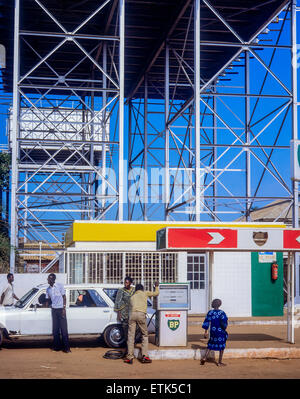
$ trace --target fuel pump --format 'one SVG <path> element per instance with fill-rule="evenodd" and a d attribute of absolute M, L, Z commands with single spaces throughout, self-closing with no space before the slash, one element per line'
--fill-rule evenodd
<path fill-rule="evenodd" d="M 158 297 L 155 297 L 153 305 L 156 310 L 156 328 L 155 341 L 158 346 L 187 346 L 187 313 L 190 308 L 190 283 L 159 283 L 159 293 Z"/>

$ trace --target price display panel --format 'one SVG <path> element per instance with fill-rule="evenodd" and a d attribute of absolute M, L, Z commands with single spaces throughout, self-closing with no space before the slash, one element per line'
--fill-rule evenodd
<path fill-rule="evenodd" d="M 159 287 L 160 292 L 157 298 L 157 310 L 189 310 L 190 306 L 190 296 L 189 283 L 172 283 L 168 284 L 160 284 Z"/>

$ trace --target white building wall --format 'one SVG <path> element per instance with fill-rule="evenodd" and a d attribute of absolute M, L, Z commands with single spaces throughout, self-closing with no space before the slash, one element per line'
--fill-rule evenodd
<path fill-rule="evenodd" d="M 187 282 L 187 252 L 179 252 L 178 255 L 178 282 Z"/>
<path fill-rule="evenodd" d="M 13 284 L 15 293 L 18 298 L 20 298 L 33 287 L 39 284 L 43 284 L 47 283 L 47 278 L 50 273 L 14 273 L 14 280 Z M 0 295 L 2 294 L 3 288 L 5 283 L 7 283 L 7 274 L 0 274 Z M 62 273 L 56 273 L 56 281 L 63 284 L 66 284 L 66 274 Z"/>
<path fill-rule="evenodd" d="M 156 251 L 156 242 L 80 242 L 78 241 L 71 246 L 66 249 L 69 251 L 79 250 L 88 251 L 145 251 Z"/>
<path fill-rule="evenodd" d="M 232 317 L 249 317 L 252 315 L 251 300 L 251 252 L 215 252 L 213 269 L 212 274 L 212 299 L 217 298 L 222 299 L 222 304 L 221 308 L 226 312 L 227 316 Z"/>

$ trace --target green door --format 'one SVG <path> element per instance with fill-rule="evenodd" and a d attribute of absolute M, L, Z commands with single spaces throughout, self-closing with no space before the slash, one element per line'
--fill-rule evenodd
<path fill-rule="evenodd" d="M 271 278 L 271 263 L 259 263 L 259 253 L 254 251 L 251 255 L 251 270 L 252 292 L 252 316 L 283 316 L 283 310 L 283 254 L 278 252 L 276 255 L 278 266 L 278 279 L 274 281 Z"/>

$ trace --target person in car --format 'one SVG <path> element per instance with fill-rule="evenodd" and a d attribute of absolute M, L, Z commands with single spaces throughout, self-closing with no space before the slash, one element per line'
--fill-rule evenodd
<path fill-rule="evenodd" d="M 91 297 L 88 291 L 83 291 L 83 293 L 79 295 L 76 301 L 76 306 L 91 307 L 92 307 L 96 306 Z"/>
<path fill-rule="evenodd" d="M 118 320 L 122 323 L 122 327 L 124 332 L 124 336 L 126 344 L 126 349 L 123 356 L 126 356 L 127 352 L 128 326 L 129 318 L 129 314 L 130 298 L 134 293 L 134 289 L 131 285 L 133 280 L 130 276 L 126 276 L 124 280 L 124 287 L 120 288 L 117 293 L 115 302 L 114 309 L 118 314 Z"/>
<path fill-rule="evenodd" d="M 126 359 L 123 361 L 128 364 L 132 364 L 134 357 L 133 353 L 134 351 L 134 346 L 136 326 L 139 326 L 142 334 L 142 363 L 151 363 L 152 361 L 148 355 L 148 331 L 146 319 L 147 311 L 147 303 L 148 297 L 153 297 L 159 295 L 159 284 L 157 280 L 155 283 L 155 291 L 144 291 L 144 288 L 142 284 L 137 284 L 135 288 L 135 293 L 130 299 L 130 315 L 129 320 L 128 343 L 128 353 Z"/>
<path fill-rule="evenodd" d="M 66 315 L 66 299 L 65 290 L 63 285 L 55 282 L 57 276 L 52 272 L 48 277 L 49 286 L 46 291 L 46 295 L 47 307 L 49 307 L 49 298 L 52 302 L 51 308 L 52 306 L 52 321 L 53 343 L 53 350 L 56 351 L 63 350 L 63 352 L 67 353 L 71 352 L 69 342 L 67 322 Z"/>
<path fill-rule="evenodd" d="M 49 305 L 50 307 L 51 303 L 50 297 L 48 300 L 46 299 L 46 295 L 47 294 L 43 293 L 39 296 L 38 301 L 38 302 L 37 306 L 41 308 L 46 307 L 47 305 L 47 301 L 48 301 L 49 301 Z"/>

